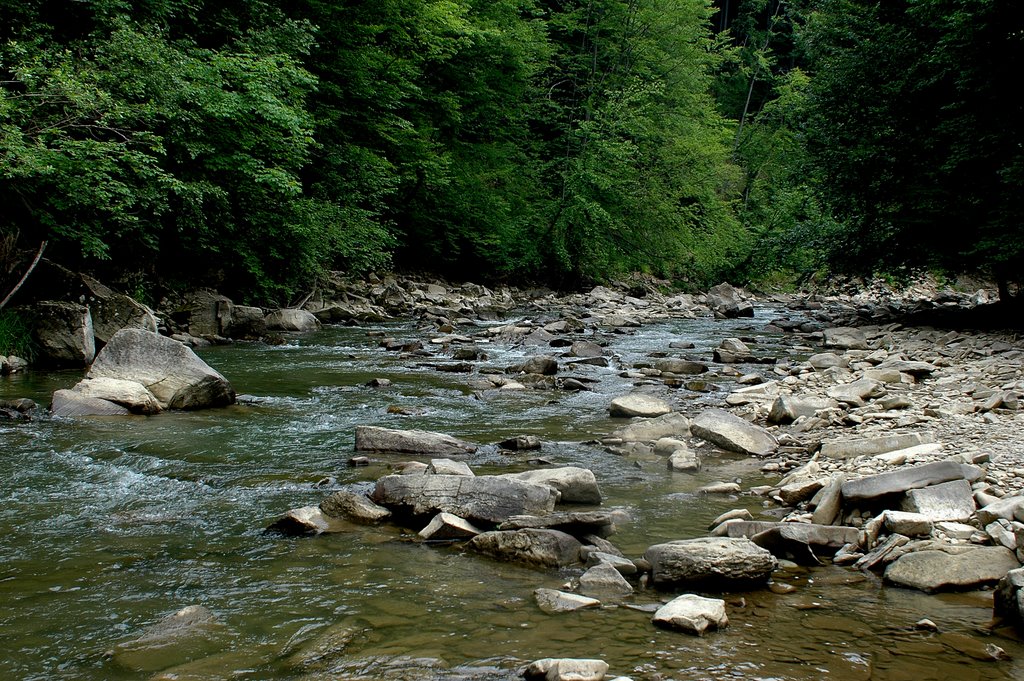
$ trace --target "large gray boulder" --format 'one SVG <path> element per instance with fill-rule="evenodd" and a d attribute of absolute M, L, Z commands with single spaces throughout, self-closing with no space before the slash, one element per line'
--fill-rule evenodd
<path fill-rule="evenodd" d="M 921 550 L 905 554 L 887 567 L 884 575 L 886 580 L 892 583 L 929 592 L 944 590 L 962 590 L 975 589 L 1002 579 L 1009 571 L 1021 567 L 1013 551 L 1001 546 L 975 547 L 967 546 L 944 546 L 939 550 Z"/>
<path fill-rule="evenodd" d="M 157 333 L 157 320 L 152 310 L 127 295 L 114 291 L 93 278 L 82 274 L 82 281 L 89 292 L 87 302 L 91 314 L 95 339 L 97 346 L 106 345 L 117 331 L 126 328 L 140 329 Z"/>
<path fill-rule="evenodd" d="M 790 423 L 802 416 L 812 417 L 819 411 L 838 408 L 840 404 L 835 400 L 830 398 L 808 395 L 810 396 L 780 396 L 774 401 L 767 419 L 770 423 Z"/>
<path fill-rule="evenodd" d="M 658 440 L 664 437 L 685 437 L 690 435 L 690 422 L 685 416 L 677 412 L 673 412 L 655 418 L 645 419 L 635 419 L 627 425 L 614 431 L 611 436 L 626 442 L 642 442 Z"/>
<path fill-rule="evenodd" d="M 776 450 L 778 444 L 774 437 L 764 429 L 726 411 L 719 409 L 709 409 L 697 416 L 690 424 L 690 430 L 692 434 L 720 447 L 727 450 L 758 456 L 766 456 Z"/>
<path fill-rule="evenodd" d="M 320 322 L 311 312 L 301 309 L 285 308 L 273 311 L 266 315 L 264 322 L 267 330 L 273 331 L 306 332 L 314 331 L 320 328 Z"/>
<path fill-rule="evenodd" d="M 975 513 L 976 507 L 970 483 L 965 479 L 960 479 L 908 491 L 901 505 L 902 510 L 920 514 L 934 522 L 948 521 L 968 522 Z"/>
<path fill-rule="evenodd" d="M 728 623 L 724 600 L 703 597 L 692 594 L 685 594 L 674 599 L 657 610 L 652 618 L 654 624 L 663 627 L 683 631 L 690 634 L 701 636 L 708 630 L 717 630 L 725 627 Z"/>
<path fill-rule="evenodd" d="M 466 545 L 468 549 L 488 556 L 497 560 L 554 568 L 566 567 L 580 562 L 580 551 L 582 544 L 572 536 L 556 530 L 544 529 L 525 529 L 512 531 L 493 531 L 480 534 L 470 540 Z"/>
<path fill-rule="evenodd" d="M 73 391 L 86 397 L 101 399 L 120 405 L 137 414 L 151 415 L 161 411 L 161 405 L 154 395 L 143 385 L 137 381 L 111 378 L 94 378 L 83 380 L 74 386 Z"/>
<path fill-rule="evenodd" d="M 348 520 L 354 522 L 368 524 L 380 522 L 389 518 L 391 514 L 389 510 L 374 503 L 364 494 L 346 490 L 339 490 L 320 502 L 320 509 L 329 516 Z"/>
<path fill-rule="evenodd" d="M 842 484 L 842 496 L 847 503 L 854 503 L 874 500 L 886 496 L 962 478 L 964 474 L 962 467 L 957 462 L 946 460 L 921 465 L 847 481 Z"/>
<path fill-rule="evenodd" d="M 357 426 L 355 433 L 355 451 L 392 452 L 430 456 L 445 457 L 469 454 L 476 451 L 477 446 L 445 434 L 419 430 L 401 430 L 372 426 Z"/>
<path fill-rule="evenodd" d="M 634 393 L 614 398 L 609 407 L 609 414 L 613 417 L 658 417 L 669 413 L 673 410 L 665 401 L 657 397 L 641 393 Z"/>
<path fill-rule="evenodd" d="M 171 317 L 174 322 L 187 328 L 189 334 L 198 337 L 227 335 L 226 332 L 233 322 L 234 305 L 230 299 L 224 296 L 208 290 L 196 290 L 185 295 L 172 310 Z"/>
<path fill-rule="evenodd" d="M 568 466 L 548 469 L 539 469 L 499 476 L 520 480 L 549 487 L 555 490 L 558 495 L 558 503 L 569 504 L 601 504 L 602 496 L 594 473 L 588 469 L 577 467 Z"/>
<path fill-rule="evenodd" d="M 778 555 L 774 548 L 784 549 L 793 544 L 798 543 L 824 553 L 833 553 L 847 544 L 857 542 L 860 530 L 853 527 L 814 524 L 810 523 L 758 521 L 738 520 L 724 525 L 726 536 L 734 538 L 745 537 Z"/>
<path fill-rule="evenodd" d="M 1024 631 L 1024 567 L 1009 571 L 999 582 L 995 590 L 993 611 L 995 616 L 1012 623 Z"/>
<path fill-rule="evenodd" d="M 707 537 L 676 541 L 650 546 L 643 555 L 652 566 L 652 581 L 656 586 L 663 587 L 717 586 L 726 588 L 741 587 L 766 582 L 778 564 L 777 559 L 768 551 L 758 546 L 748 539 L 736 538 Z"/>
<path fill-rule="evenodd" d="M 469 521 L 496 524 L 516 515 L 545 515 L 553 510 L 557 494 L 551 487 L 515 479 L 490 476 L 409 475 L 390 475 L 379 479 L 370 497 L 372 501 L 397 513 L 432 517 L 442 511 L 456 515 Z"/>
<path fill-rule="evenodd" d="M 754 317 L 754 310 L 752 305 L 741 298 L 739 291 L 727 283 L 723 283 L 710 288 L 706 294 L 707 305 L 715 312 L 727 318 L 746 317 Z"/>
<path fill-rule="evenodd" d="M 868 349 L 867 339 L 863 330 L 851 327 L 837 327 L 824 330 L 824 347 L 843 349 Z"/>
<path fill-rule="evenodd" d="M 126 407 L 103 399 L 87 396 L 69 389 L 62 389 L 54 392 L 50 407 L 52 415 L 62 417 L 95 416 L 123 416 L 131 413 Z"/>
<path fill-rule="evenodd" d="M 177 409 L 194 409 L 224 406 L 235 402 L 235 393 L 229 382 L 197 356 L 191 349 L 176 341 L 141 329 L 123 329 L 115 334 L 99 354 L 87 375 L 88 379 L 111 378 L 138 382 L 147 388 L 164 408 Z"/>
<path fill-rule="evenodd" d="M 44 301 L 18 308 L 18 313 L 27 323 L 30 328 L 37 350 L 36 362 L 42 365 L 60 367 L 86 367 L 93 361 L 96 351 L 92 317 L 88 307 L 75 303 L 52 301 Z"/>

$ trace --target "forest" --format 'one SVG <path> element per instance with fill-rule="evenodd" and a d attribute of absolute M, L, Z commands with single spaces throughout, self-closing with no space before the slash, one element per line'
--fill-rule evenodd
<path fill-rule="evenodd" d="M 1024 100 L 1013 94 L 1024 65 L 1024 7 L 1011 0 L 339 0 L 141 0 L 0 0 L 0 278 L 6 295 L 36 253 L 101 278 L 152 305 L 165 292 L 203 284 L 252 304 L 287 304 L 325 272 L 422 271 L 456 279 L 572 287 L 642 271 L 691 289 L 720 281 L 798 283 L 823 273 L 984 272 L 1008 295 L 1024 270 L 1021 199 L 1024 182 Z"/>

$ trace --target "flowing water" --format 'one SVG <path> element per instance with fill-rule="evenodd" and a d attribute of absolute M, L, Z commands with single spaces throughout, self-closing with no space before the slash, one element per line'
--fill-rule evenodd
<path fill-rule="evenodd" d="M 0 423 L 0 679 L 148 679 L 164 668 L 195 659 L 160 678 L 195 679 L 514 679 L 517 665 L 544 657 L 597 657 L 609 662 L 612 673 L 639 679 L 1024 679 L 1024 646 L 1004 630 L 992 631 L 990 592 L 932 596 L 882 585 L 874 576 L 839 568 L 792 569 L 775 577 L 797 588 L 786 595 L 767 590 L 726 595 L 731 626 L 701 639 L 654 628 L 644 608 L 674 595 L 647 591 L 596 610 L 547 616 L 534 605 L 533 589 L 560 586 L 576 574 L 500 564 L 457 549 L 419 544 L 411 531 L 388 526 L 295 540 L 262 532 L 267 523 L 289 508 L 315 504 L 339 486 L 369 484 L 387 471 L 388 457 L 377 457 L 370 467 L 349 468 L 356 425 L 367 424 L 443 431 L 482 444 L 521 434 L 539 434 L 546 444 L 540 454 L 556 464 L 588 466 L 599 476 L 607 507 L 627 510 L 634 520 L 611 539 L 629 556 L 639 556 L 650 543 L 702 536 L 715 515 L 740 505 L 760 513 L 760 498 L 699 497 L 693 490 L 711 481 L 741 479 L 745 487 L 764 482 L 756 460 L 729 454 L 714 457 L 697 476 L 669 472 L 661 462 L 635 463 L 588 443 L 622 425 L 605 413 L 609 399 L 630 389 L 616 368 L 576 367 L 570 373 L 595 379 L 594 392 L 491 392 L 475 395 L 466 374 L 443 373 L 418 363 L 435 359 L 402 357 L 379 348 L 379 332 L 409 340 L 423 336 L 413 325 L 398 323 L 367 328 L 328 328 L 280 346 L 244 344 L 204 349 L 200 355 L 253 400 L 225 409 L 144 417 L 39 420 L 23 425 Z M 781 354 L 780 340 L 757 332 L 773 312 L 761 309 L 754 321 L 678 320 L 604 337 L 621 363 L 636 362 L 676 341 L 692 341 L 697 349 L 682 353 L 704 358 L 725 335 L 762 335 L 757 348 Z M 136 656 L 109 654 L 164 616 L 190 604 L 203 604 L 220 620 L 203 645 L 150 650 Z M 53 390 L 77 383 L 80 372 L 17 375 L 0 380 L 0 397 L 29 396 L 45 404 Z M 526 469 L 526 459 L 485 447 L 467 460 L 478 473 Z M 535 351 L 492 344 L 481 366 L 504 367 Z M 343 639 L 320 656 L 308 653 L 311 640 Z M 689 400 L 719 400 L 680 390 L 669 397 L 685 410 Z M 1013 659 L 988 661 L 987 644 L 999 645 Z M 914 630 L 922 616 L 937 623 L 940 634 Z M 388 390 L 363 386 L 374 376 L 393 380 Z M 390 405 L 406 406 L 418 416 L 388 414 Z"/>

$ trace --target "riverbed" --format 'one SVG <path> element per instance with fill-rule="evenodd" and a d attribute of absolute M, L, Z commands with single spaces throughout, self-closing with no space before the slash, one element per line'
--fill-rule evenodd
<path fill-rule="evenodd" d="M 759 460 L 734 454 L 715 453 L 697 475 L 670 472 L 662 461 L 635 461 L 609 452 L 596 441 L 624 423 L 607 415 L 608 402 L 633 386 L 619 371 L 658 352 L 707 360 L 722 337 L 741 335 L 757 339 L 757 352 L 778 357 L 802 352 L 790 339 L 761 331 L 778 310 L 762 306 L 753 320 L 677 319 L 601 336 L 613 358 L 608 368 L 578 364 L 561 372 L 591 380 L 591 392 L 476 390 L 470 374 L 438 371 L 445 355 L 417 356 L 385 351 L 380 338 L 429 340 L 433 334 L 408 321 L 357 327 L 331 327 L 275 345 L 238 343 L 198 351 L 246 397 L 231 408 L 140 417 L 35 420 L 27 424 L 0 423 L 0 603 L 0 677 L 15 679 L 144 679 L 184 661 L 175 649 L 130 668 L 108 653 L 163 617 L 193 603 L 210 608 L 220 623 L 207 645 L 186 654 L 193 662 L 164 678 L 283 679 L 512 679 L 521 665 L 543 657 L 602 658 L 612 673 L 637 679 L 1024 679 L 1024 645 L 1006 631 L 990 629 L 991 592 L 930 596 L 885 585 L 874 575 L 832 567 L 781 570 L 774 580 L 797 588 L 782 595 L 769 590 L 726 595 L 730 626 L 700 639 L 652 627 L 648 607 L 677 594 L 644 590 L 595 610 L 548 616 L 533 601 L 535 588 L 558 588 L 577 574 L 502 564 L 446 546 L 424 545 L 411 530 L 397 527 L 353 527 L 352 532 L 299 539 L 264 533 L 264 528 L 288 508 L 315 504 L 338 488 L 370 484 L 401 457 L 375 456 L 367 467 L 349 467 L 357 424 L 436 430 L 485 445 L 518 435 L 538 435 L 545 444 L 540 452 L 510 454 L 488 446 L 466 459 L 477 473 L 509 472 L 542 465 L 532 459 L 591 468 L 601 483 L 605 508 L 622 509 L 633 519 L 610 539 L 628 556 L 637 557 L 651 544 L 706 535 L 709 522 L 724 510 L 741 507 L 762 513 L 762 497 L 699 496 L 696 489 L 711 482 L 740 480 L 744 489 L 778 479 L 762 475 Z M 53 390 L 74 385 L 81 372 L 27 373 L 0 379 L 0 398 L 30 397 L 46 405 Z M 475 363 L 475 372 L 506 367 L 548 349 L 494 343 L 479 345 L 488 358 Z M 335 627 L 350 632 L 344 650 L 310 661 L 303 647 Z M 720 403 L 724 392 L 696 393 L 681 389 L 665 393 L 682 412 Z M 1012 660 L 984 660 L 988 644 L 999 646 Z M 922 617 L 935 622 L 938 633 L 914 628 Z M 365 386 L 372 377 L 392 380 L 386 389 Z M 715 375 L 709 382 L 728 387 L 733 378 Z M 767 374 L 771 366 L 753 364 L 742 369 Z M 693 350 L 669 350 L 671 343 L 693 343 Z"/>

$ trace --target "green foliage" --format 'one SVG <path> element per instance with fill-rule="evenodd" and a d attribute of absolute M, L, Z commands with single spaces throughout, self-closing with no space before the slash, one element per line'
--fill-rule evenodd
<path fill-rule="evenodd" d="M 0 356 L 9 356 L 14 355 L 29 361 L 34 359 L 36 352 L 30 329 L 26 323 L 13 311 L 0 309 Z"/>

